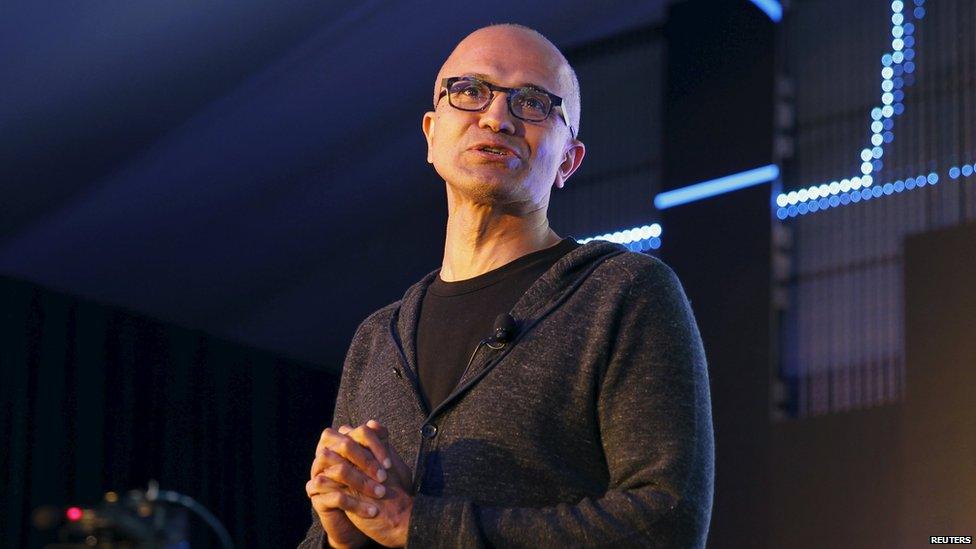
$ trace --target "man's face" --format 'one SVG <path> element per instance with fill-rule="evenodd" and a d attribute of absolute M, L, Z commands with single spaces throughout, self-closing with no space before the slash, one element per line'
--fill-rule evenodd
<path fill-rule="evenodd" d="M 547 119 L 539 122 L 524 121 L 514 116 L 508 108 L 506 92 L 495 92 L 491 104 L 481 112 L 462 111 L 451 106 L 446 95 L 438 100 L 434 111 L 425 114 L 423 127 L 428 143 L 428 158 L 438 173 L 450 186 L 479 203 L 547 205 L 552 184 L 560 187 L 579 165 L 584 153 L 583 144 L 573 138 L 560 113 L 554 108 Z M 473 76 L 490 83 L 506 87 L 532 85 L 564 98 L 570 93 L 566 70 L 559 56 L 532 34 L 518 28 L 494 27 L 477 31 L 465 39 L 446 62 L 437 79 L 455 76 Z"/>

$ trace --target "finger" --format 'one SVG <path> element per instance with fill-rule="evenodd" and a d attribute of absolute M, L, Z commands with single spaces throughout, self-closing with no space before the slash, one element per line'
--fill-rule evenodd
<path fill-rule="evenodd" d="M 384 468 L 389 469 L 392 467 L 392 462 L 385 443 L 380 438 L 377 432 L 367 426 L 362 426 L 346 433 L 348 436 L 363 446 L 369 448 L 375 458 L 383 464 Z"/>
<path fill-rule="evenodd" d="M 348 463 L 341 463 L 327 468 L 323 471 L 322 475 L 334 482 L 338 483 L 362 495 L 372 497 L 381 498 L 386 495 L 387 489 L 385 486 L 367 477 L 360 471 Z"/>
<path fill-rule="evenodd" d="M 378 421 L 374 419 L 370 419 L 365 425 L 376 432 L 380 439 L 385 442 L 389 437 L 389 433 L 386 427 L 384 426 Z"/>
<path fill-rule="evenodd" d="M 388 478 L 388 474 L 376 459 L 371 450 L 349 437 L 330 428 L 323 432 L 324 447 L 339 455 L 378 482 L 383 482 Z"/>
<path fill-rule="evenodd" d="M 329 466 L 346 461 L 343 457 L 327 448 L 321 448 L 316 454 L 311 466 L 310 474 L 310 478 L 313 478 Z"/>
<path fill-rule="evenodd" d="M 316 511 L 321 513 L 337 509 L 354 513 L 364 518 L 371 518 L 375 517 L 378 511 L 376 506 L 364 502 L 355 497 L 340 491 L 336 491 L 314 496 L 312 498 L 312 506 Z"/>
<path fill-rule="evenodd" d="M 333 481 L 324 475 L 318 475 L 317 477 L 313 478 L 306 482 L 306 495 L 310 498 L 316 495 L 324 494 L 333 491 L 342 491 L 346 488 L 342 485 Z"/>

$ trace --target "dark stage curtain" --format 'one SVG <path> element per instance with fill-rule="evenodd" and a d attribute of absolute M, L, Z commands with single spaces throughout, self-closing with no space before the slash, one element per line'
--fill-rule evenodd
<path fill-rule="evenodd" d="M 149 479 L 158 479 L 161 488 L 186 493 L 211 510 L 226 526 L 237 547 L 294 547 L 303 536 L 311 517 L 304 487 L 318 434 L 330 421 L 339 379 L 335 374 L 133 314 L 69 297 L 15 280 L 0 277 L 0 547 L 39 547 L 54 540 L 51 534 L 34 531 L 30 512 L 40 505 L 95 505 L 109 489 L 119 492 L 145 487 Z M 217 547 L 217 541 L 202 522 L 191 517 L 193 547 Z"/>

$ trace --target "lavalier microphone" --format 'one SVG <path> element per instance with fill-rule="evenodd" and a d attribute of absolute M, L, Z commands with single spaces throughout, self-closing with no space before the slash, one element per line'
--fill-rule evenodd
<path fill-rule="evenodd" d="M 498 343 L 503 345 L 511 341 L 518 332 L 518 324 L 512 315 L 508 313 L 503 313 L 496 317 L 493 327 L 493 338 L 492 343 Z"/>

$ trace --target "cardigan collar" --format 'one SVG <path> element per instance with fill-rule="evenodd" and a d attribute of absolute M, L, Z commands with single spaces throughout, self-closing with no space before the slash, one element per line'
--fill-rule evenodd
<path fill-rule="evenodd" d="M 510 311 L 520 329 L 513 345 L 550 311 L 572 293 L 598 265 L 609 258 L 627 251 L 625 246 L 596 239 L 578 247 L 561 258 L 531 285 Z M 419 321 L 421 305 L 427 289 L 439 274 L 440 268 L 429 273 L 408 289 L 391 317 L 391 329 L 393 338 L 401 351 L 413 376 L 417 376 L 416 334 Z M 478 375 L 483 368 L 475 366 L 461 382 Z"/>

